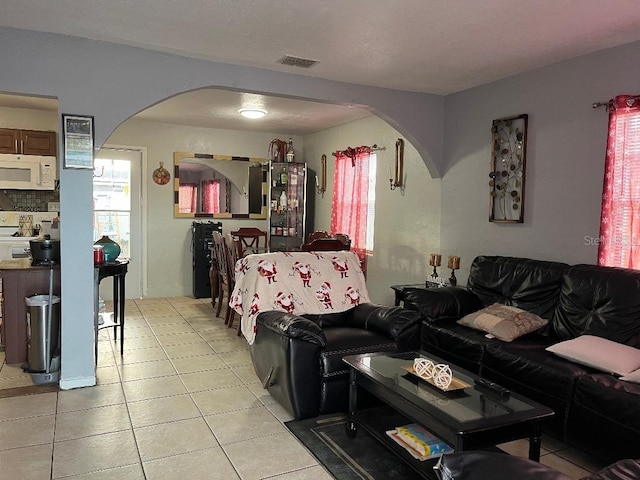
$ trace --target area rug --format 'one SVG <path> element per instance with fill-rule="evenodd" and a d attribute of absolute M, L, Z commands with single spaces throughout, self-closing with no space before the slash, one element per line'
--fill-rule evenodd
<path fill-rule="evenodd" d="M 360 429 L 354 439 L 348 438 L 345 432 L 346 415 L 328 415 L 311 419 L 286 422 L 287 427 L 307 448 L 328 471 L 338 480 L 348 480 L 373 479 L 380 480 L 397 479 L 410 480 L 421 478 L 408 466 L 402 463 L 400 459 L 364 430 Z"/>

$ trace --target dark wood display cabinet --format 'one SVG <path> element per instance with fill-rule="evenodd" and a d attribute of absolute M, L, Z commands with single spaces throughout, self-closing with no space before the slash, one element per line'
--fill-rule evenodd
<path fill-rule="evenodd" d="M 24 130 L 18 129 L 0 128 L 0 153 L 7 154 L 42 155 L 43 156 L 57 156 L 56 141 L 56 132 L 52 131 Z"/>

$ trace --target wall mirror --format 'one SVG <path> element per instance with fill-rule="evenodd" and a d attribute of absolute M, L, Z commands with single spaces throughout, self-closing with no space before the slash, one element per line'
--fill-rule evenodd
<path fill-rule="evenodd" d="M 265 158 L 229 156 L 224 155 L 184 152 L 174 152 L 174 217 L 265 219 L 267 213 L 266 200 L 268 189 L 268 162 Z"/>

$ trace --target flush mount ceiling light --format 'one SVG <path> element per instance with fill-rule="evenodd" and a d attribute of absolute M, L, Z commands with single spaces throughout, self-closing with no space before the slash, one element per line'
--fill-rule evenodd
<path fill-rule="evenodd" d="M 257 119 L 261 118 L 265 116 L 267 112 L 264 110 L 252 108 L 247 108 L 245 109 L 241 109 L 240 108 L 239 113 L 243 116 L 250 119 Z"/>

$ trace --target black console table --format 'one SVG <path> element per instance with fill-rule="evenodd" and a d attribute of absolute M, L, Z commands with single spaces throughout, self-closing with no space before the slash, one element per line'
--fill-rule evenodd
<path fill-rule="evenodd" d="M 435 288 L 440 288 L 450 286 L 448 283 L 444 284 L 428 281 L 418 284 L 412 284 L 392 285 L 390 288 L 394 290 L 395 298 L 395 306 L 399 306 L 404 299 L 404 293 L 405 289 L 410 288 L 426 289 Z"/>
<path fill-rule="evenodd" d="M 118 328 L 120 331 L 120 354 L 123 355 L 124 341 L 125 305 L 125 277 L 128 270 L 129 259 L 123 259 L 110 262 L 105 262 L 100 264 L 96 264 L 94 268 L 94 318 L 95 340 L 95 360 L 97 363 L 98 353 L 98 333 L 100 329 L 114 327 L 114 337 L 117 342 L 118 336 Z M 103 322 L 103 324 L 99 324 L 99 285 L 101 280 L 107 277 L 113 277 L 113 301 L 114 307 L 113 320 Z"/>

